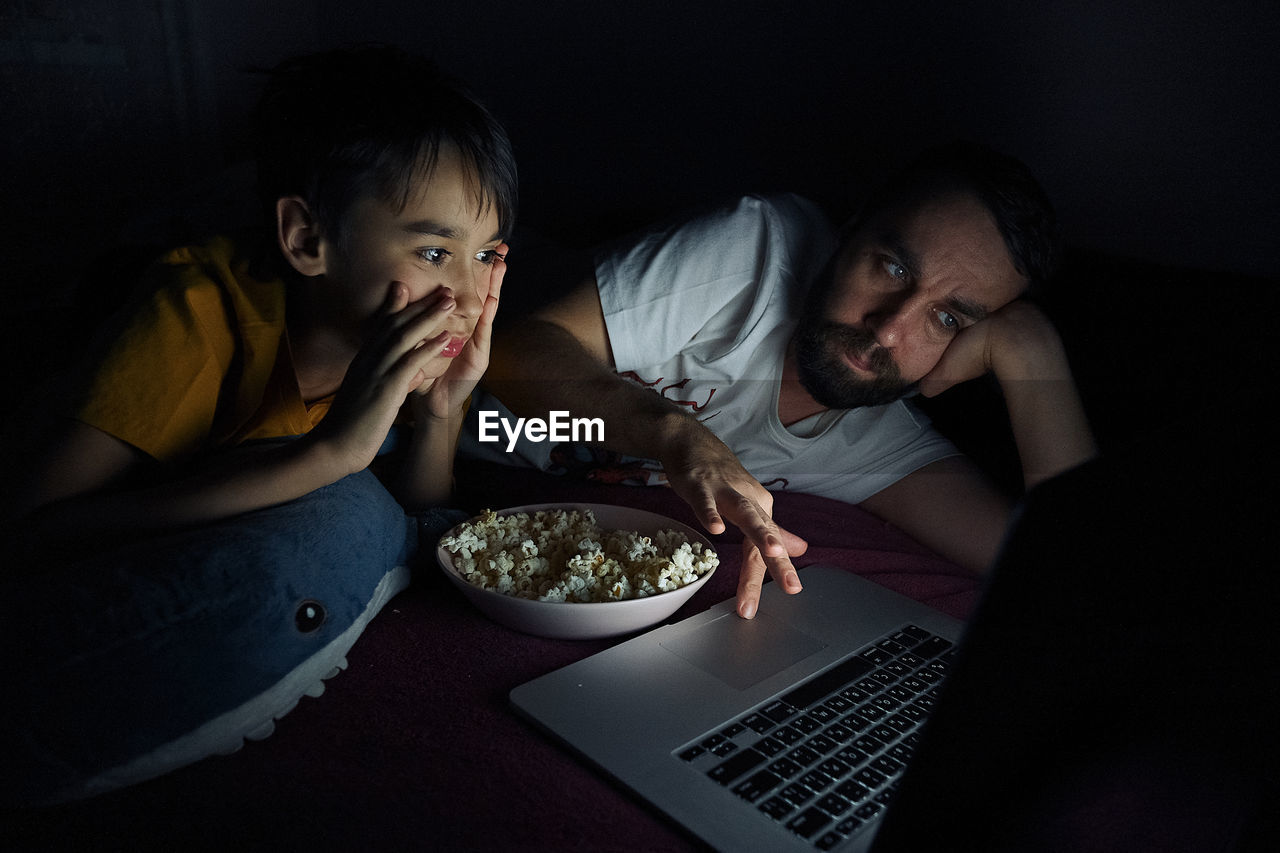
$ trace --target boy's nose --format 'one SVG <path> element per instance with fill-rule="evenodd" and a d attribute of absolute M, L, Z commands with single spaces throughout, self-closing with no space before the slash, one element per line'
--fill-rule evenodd
<path fill-rule="evenodd" d="M 481 294 L 487 283 L 487 275 L 483 277 L 465 272 L 458 280 L 449 283 L 456 302 L 455 313 L 467 317 L 478 316 L 482 305 Z"/>

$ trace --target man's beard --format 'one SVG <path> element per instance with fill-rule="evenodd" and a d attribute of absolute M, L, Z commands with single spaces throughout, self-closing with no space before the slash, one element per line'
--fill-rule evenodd
<path fill-rule="evenodd" d="M 861 328 L 831 322 L 809 314 L 801 319 L 795 335 L 797 366 L 801 384 L 816 401 L 829 408 L 844 409 L 887 404 L 914 392 L 917 383 L 903 382 L 899 369 L 887 350 L 878 346 L 873 334 Z M 847 352 L 857 357 L 868 357 L 874 377 L 865 379 L 855 374 L 842 356 Z"/>

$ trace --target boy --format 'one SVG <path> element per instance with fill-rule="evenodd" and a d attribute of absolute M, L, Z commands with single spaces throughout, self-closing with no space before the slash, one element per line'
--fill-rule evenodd
<path fill-rule="evenodd" d="M 1 724 L 13 743 L 6 781 L 6 798 L 37 802 L 89 795 L 165 772 L 269 731 L 272 721 L 345 664 L 345 652 L 385 601 L 405 586 L 418 530 L 400 507 L 424 511 L 449 499 L 453 453 L 467 397 L 486 367 L 516 197 L 516 175 L 508 139 L 490 114 L 426 61 L 387 47 L 363 47 L 293 59 L 272 70 L 256 113 L 259 189 L 272 231 L 264 244 L 225 238 L 168 254 L 159 265 L 159 280 L 101 357 L 73 414 L 6 516 L 21 519 L 25 539 L 39 541 L 40 580 L 7 593 L 3 624 L 24 653 L 5 683 L 21 685 Z M 368 470 L 399 418 L 409 430 L 387 483 L 399 504 Z M 418 522 L 437 533 L 453 516 L 427 512 Z M 59 560 L 50 567 L 51 533 L 60 539 Z M 108 550 L 88 558 L 82 545 Z"/>

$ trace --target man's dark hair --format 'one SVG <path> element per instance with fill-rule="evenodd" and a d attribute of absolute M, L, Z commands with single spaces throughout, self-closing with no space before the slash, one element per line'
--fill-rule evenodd
<path fill-rule="evenodd" d="M 443 147 L 452 144 L 460 152 L 465 170 L 474 183 L 482 212 L 495 208 L 501 233 L 508 236 L 514 219 L 518 189 L 516 168 L 508 137 L 499 123 L 459 82 L 446 75 L 432 61 L 385 44 L 341 48 L 290 59 L 267 71 L 267 82 L 253 115 L 258 171 L 258 194 L 274 224 L 276 199 L 295 195 L 305 199 L 325 235 L 341 244 L 345 214 L 357 199 L 371 194 L 401 211 L 408 202 L 417 175 L 430 174 Z"/>
<path fill-rule="evenodd" d="M 927 149 L 875 191 L 866 201 L 856 220 L 863 221 L 902 202 L 932 197 L 951 191 L 961 191 L 974 194 L 992 214 L 1018 272 L 1027 277 L 1033 289 L 1050 280 L 1056 271 L 1060 252 L 1055 211 L 1047 195 L 1025 164 L 1013 157 L 973 142 L 958 141 Z"/>

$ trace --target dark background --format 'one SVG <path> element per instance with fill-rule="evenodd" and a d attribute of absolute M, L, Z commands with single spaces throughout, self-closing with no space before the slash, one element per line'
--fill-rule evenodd
<path fill-rule="evenodd" d="M 1273 392 L 1275 378 L 1259 367 L 1276 335 L 1280 168 L 1280 14 L 1271 0 L 1006 0 L 978 3 L 913 0 L 687 0 L 683 2 L 584 0 L 0 0 L 0 385 L 6 418 L 0 445 L 9 445 L 10 409 L 82 346 L 80 315 L 111 301 L 121 246 L 147 245 L 235 215 L 249 180 L 243 120 L 257 88 L 246 67 L 270 65 L 287 56 L 355 41 L 389 41 L 433 55 L 491 105 L 511 133 L 522 173 L 522 225 L 567 243 L 586 245 L 677 209 L 742 191 L 786 189 L 812 196 L 838 216 L 851 211 L 866 185 L 925 145 L 960 135 L 1017 153 L 1032 167 L 1056 202 L 1073 255 L 1068 295 L 1056 307 L 1092 417 L 1104 438 L 1120 443 L 1188 410 L 1215 409 L 1223 396 Z M 1171 456 L 1170 470 L 1207 464 L 1200 458 Z M 508 287 L 519 282 L 518 243 Z M 1207 573 L 1229 575 L 1237 566 L 1214 566 Z M 1240 531 L 1262 543 L 1270 531 Z M 1205 441 L 1220 434 L 1206 420 Z"/>
<path fill-rule="evenodd" d="M 129 223 L 244 158 L 243 119 L 257 85 L 242 69 L 347 41 L 388 40 L 429 53 L 471 85 L 509 126 L 523 173 L 524 221 L 587 239 L 710 196 L 748 189 L 794 188 L 839 208 L 861 185 L 924 144 L 953 136 L 974 137 L 1017 153 L 1043 178 L 1074 243 L 1165 263 L 1272 275 L 1277 267 L 1280 64 L 1275 59 L 1280 30 L 1273 4 L 1262 2 L 1068 0 L 1054 3 L 841 2 L 736 0 L 657 2 L 470 0 L 273 0 L 5 0 L 0 9 L 4 293 L 9 304 L 44 302 Z"/>
<path fill-rule="evenodd" d="M 1081 303 L 1101 315 L 1125 305 L 1107 340 L 1080 346 L 1134 348 L 1125 328 L 1142 327 L 1153 338 L 1231 372 L 1247 369 L 1237 339 L 1268 337 L 1272 322 L 1255 298 L 1274 289 L 1280 228 L 1277 12 L 1263 0 L 1001 2 L 693 0 L 682 2 L 407 0 L 0 0 L 0 117 L 4 149 L 0 174 L 4 377 L 12 398 L 80 343 L 59 321 L 115 287 L 100 259 L 120 245 L 147 244 L 236 213 L 249 180 L 243 118 L 256 93 L 257 81 L 243 69 L 350 41 L 391 41 L 433 55 L 492 106 L 512 135 L 522 174 L 522 226 L 582 246 L 687 206 L 742 191 L 786 189 L 808 194 L 840 216 L 850 212 L 868 183 L 927 144 L 957 136 L 977 139 L 1020 155 L 1036 171 L 1058 206 L 1068 244 L 1090 254 L 1212 273 L 1166 293 L 1159 285 L 1138 289 L 1127 267 L 1084 268 Z M 1205 319 L 1209 304 L 1231 305 Z M 1234 325 L 1243 311 L 1255 325 Z"/>

